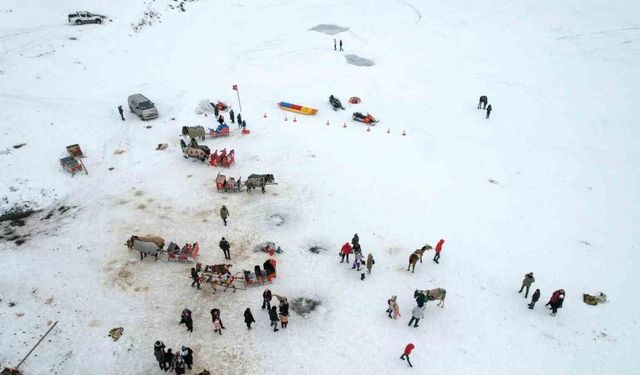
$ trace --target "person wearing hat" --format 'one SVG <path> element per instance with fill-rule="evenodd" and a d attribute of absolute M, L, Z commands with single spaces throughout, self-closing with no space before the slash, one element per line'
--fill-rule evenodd
<path fill-rule="evenodd" d="M 532 283 L 535 282 L 535 279 L 532 271 L 524 276 L 521 287 L 519 291 L 520 294 L 526 287 L 526 289 L 524 297 L 526 299 L 528 296 L 529 290 L 531 286 Z"/>

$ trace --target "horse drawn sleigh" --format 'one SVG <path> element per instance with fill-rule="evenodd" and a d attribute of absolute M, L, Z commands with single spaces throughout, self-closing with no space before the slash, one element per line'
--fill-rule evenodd
<path fill-rule="evenodd" d="M 167 261 L 189 262 L 193 262 L 197 259 L 199 251 L 199 245 L 197 242 L 192 244 L 188 243 L 181 247 L 173 242 L 170 243 L 166 250 L 164 249 L 165 241 L 164 239 L 158 236 L 154 236 L 150 235 L 146 236 L 141 236 L 133 235 L 126 241 L 126 246 L 131 250 L 137 250 L 140 254 L 140 260 L 142 260 L 149 255 L 154 256 L 157 262 L 159 254 L 167 254 Z"/>
<path fill-rule="evenodd" d="M 216 129 L 208 128 L 207 130 L 202 126 L 183 126 L 181 134 L 184 137 L 191 137 L 189 138 L 204 140 L 207 135 L 212 138 L 221 137 L 230 135 L 230 131 L 229 126 L 225 123 L 221 123 Z"/>
<path fill-rule="evenodd" d="M 253 189 L 260 188 L 264 194 L 265 192 L 265 185 L 276 185 L 273 174 L 251 174 L 243 184 L 240 177 L 236 179 L 232 177 L 227 177 L 219 173 L 218 173 L 215 181 L 218 192 L 241 192 L 244 185 L 248 193 Z"/>
<path fill-rule="evenodd" d="M 258 265 L 255 266 L 253 271 L 249 270 L 243 270 L 234 274 L 231 273 L 232 264 L 226 264 L 206 265 L 202 270 L 202 263 L 197 263 L 195 269 L 200 272 L 199 280 L 200 284 L 209 283 L 212 285 L 214 295 L 217 291 L 216 286 L 224 287 L 223 292 L 230 288 L 235 292 L 238 289 L 245 290 L 250 287 L 271 284 L 276 276 L 276 270 L 275 266 L 276 262 L 274 259 L 269 259 L 263 263 L 264 270 Z"/>
<path fill-rule="evenodd" d="M 225 148 L 220 151 L 219 155 L 217 150 L 212 154 L 210 155 L 210 159 L 209 164 L 214 167 L 220 166 L 229 168 L 233 164 L 235 164 L 235 150 L 232 149 L 228 154 Z"/>

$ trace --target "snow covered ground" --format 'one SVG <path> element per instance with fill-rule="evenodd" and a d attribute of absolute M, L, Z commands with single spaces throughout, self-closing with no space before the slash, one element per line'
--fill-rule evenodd
<path fill-rule="evenodd" d="M 194 374 L 205 368 L 215 374 L 338 374 L 426 372 L 433 374 L 637 374 L 640 332 L 634 273 L 638 266 L 640 162 L 637 93 L 640 82 L 640 7 L 637 2 L 531 1 L 320 1 L 316 0 L 210 1 L 168 1 L 86 0 L 82 7 L 113 19 L 102 25 L 70 26 L 66 14 L 77 9 L 78 1 L 4 0 L 0 6 L 0 212 L 25 204 L 37 210 L 21 227 L 2 222 L 0 245 L 0 366 L 15 366 L 54 321 L 60 323 L 21 368 L 27 374 L 149 374 L 158 372 L 152 348 L 157 339 L 169 347 L 190 346 L 195 352 Z M 216 244 L 223 235 L 231 242 L 234 271 L 262 263 L 267 256 L 251 252 L 253 245 L 270 239 L 282 246 L 273 293 L 320 300 L 320 307 L 304 317 L 293 312 L 288 329 L 270 332 L 267 314 L 260 309 L 262 288 L 212 295 L 208 286 L 199 291 L 190 287 L 189 265 L 141 260 L 123 244 L 133 234 L 154 233 L 179 243 L 199 241 L 203 264 L 225 262 Z M 221 194 L 213 186 L 217 169 L 182 158 L 178 135 L 183 125 L 214 127 L 214 119 L 194 113 L 202 98 L 226 100 L 239 110 L 232 84 L 238 84 L 250 136 L 242 136 L 233 125 L 231 137 L 204 141 L 211 149 L 236 149 L 236 164 L 223 174 L 245 177 L 252 173 L 273 173 L 278 183 L 264 193 Z M 377 264 L 364 281 L 337 258 L 340 246 L 358 232 L 365 255 L 372 252 Z M 407 327 L 415 289 L 445 287 L 449 293 L 443 310 L 430 303 L 419 329 Z M 127 112 L 123 123 L 115 108 L 138 91 L 156 102 L 161 117 L 144 123 Z M 70 177 L 58 166 L 66 145 L 80 143 L 89 174 Z M 427 255 L 414 274 L 405 271 L 410 252 L 426 243 L 433 245 L 442 237 L 446 241 L 439 266 Z M 543 296 L 533 312 L 517 291 L 526 272 L 533 272 Z M 317 116 L 292 118 L 274 105 L 281 100 L 319 108 Z M 554 289 L 567 290 L 565 305 L 554 318 L 543 307 Z M 383 121 L 369 132 L 349 117 L 353 111 L 369 112 Z M 220 337 L 213 334 L 208 310 L 218 307 L 227 328 Z M 606 292 L 611 302 L 594 307 L 582 303 L 582 293 Z M 397 294 L 402 317 L 392 322 L 384 313 L 388 297 Z M 194 333 L 177 324 L 185 306 L 194 311 Z M 489 120 L 476 108 L 478 96 L 487 94 L 494 110 Z M 407 342 L 415 343 L 412 371 L 398 358 Z M 256 330 L 246 331 L 241 314 L 249 306 L 257 320 Z M 332 112 L 326 100 L 331 93 L 341 99 L 347 111 Z M 309 28 L 330 24 L 348 29 L 332 36 Z M 232 212 L 226 229 L 217 214 L 222 203 Z M 374 66 L 352 66 L 344 55 L 370 60 Z M 106 334 L 114 327 L 124 327 L 123 337 L 114 343 Z M 344 40 L 344 53 L 333 51 L 333 37 Z M 349 105 L 349 96 L 360 96 L 361 104 Z M 316 255 L 308 250 L 315 245 L 327 250 Z M 166 151 L 155 151 L 158 143 L 169 143 Z M 14 236 L 27 236 L 19 247 Z"/>

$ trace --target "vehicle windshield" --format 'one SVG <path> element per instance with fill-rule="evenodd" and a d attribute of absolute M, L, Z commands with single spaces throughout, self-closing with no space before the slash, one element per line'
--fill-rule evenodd
<path fill-rule="evenodd" d="M 143 110 L 153 108 L 153 103 L 149 101 L 144 101 L 146 102 L 142 102 L 139 104 L 139 108 Z"/>

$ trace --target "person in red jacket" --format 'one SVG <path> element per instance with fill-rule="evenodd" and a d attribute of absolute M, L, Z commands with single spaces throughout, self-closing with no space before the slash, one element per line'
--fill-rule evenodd
<path fill-rule="evenodd" d="M 565 292 L 563 289 L 559 289 L 554 292 L 551 297 L 549 301 L 545 306 L 550 306 L 550 307 L 552 311 L 551 315 L 555 316 L 557 312 L 558 308 L 562 308 L 563 302 L 565 296 Z"/>
<path fill-rule="evenodd" d="M 445 241 L 443 240 L 445 239 L 440 239 L 436 246 L 435 251 L 435 255 L 433 259 L 433 261 L 439 264 L 438 259 L 439 261 L 441 250 L 442 252 L 442 247 Z"/>
<path fill-rule="evenodd" d="M 410 343 L 405 347 L 403 355 L 399 358 L 405 361 L 405 357 L 410 367 L 412 367 L 412 365 L 410 361 L 409 356 L 415 347 L 412 343 Z"/>
<path fill-rule="evenodd" d="M 348 264 L 349 262 L 349 254 L 351 254 L 352 250 L 352 248 L 348 241 L 342 246 L 341 251 L 341 263 L 343 263 L 345 259 L 345 255 L 346 256 L 346 260 Z"/>

